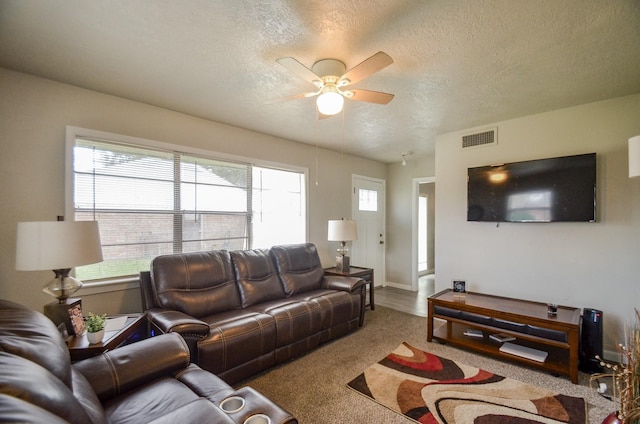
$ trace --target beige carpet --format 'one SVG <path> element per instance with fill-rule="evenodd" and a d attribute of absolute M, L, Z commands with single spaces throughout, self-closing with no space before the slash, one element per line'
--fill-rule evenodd
<path fill-rule="evenodd" d="M 375 311 L 367 310 L 364 327 L 349 335 L 324 345 L 304 356 L 269 370 L 240 384 L 252 386 L 296 416 L 301 424 L 362 423 L 406 424 L 412 421 L 380 405 L 365 398 L 347 387 L 347 383 L 359 375 L 367 366 L 380 360 L 404 341 L 420 349 L 510 378 L 546 388 L 555 392 L 584 398 L 587 402 L 589 423 L 598 424 L 614 409 L 614 403 L 603 398 L 588 387 L 589 375 L 580 373 L 580 385 L 574 385 L 568 379 L 504 362 L 445 345 L 426 342 L 427 318 L 415 316 L 378 306 Z"/>

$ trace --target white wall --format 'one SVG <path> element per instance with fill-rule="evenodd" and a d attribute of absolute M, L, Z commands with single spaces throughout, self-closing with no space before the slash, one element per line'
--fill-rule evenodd
<path fill-rule="evenodd" d="M 634 308 L 640 306 L 640 179 L 629 179 L 627 171 L 627 139 L 640 133 L 640 94 L 486 125 L 498 127 L 499 144 L 495 146 L 466 149 L 460 147 L 460 135 L 469 131 L 444 134 L 436 138 L 436 190 L 438 200 L 436 206 L 436 291 L 449 287 L 452 279 L 466 279 L 469 290 L 545 302 L 554 302 L 571 306 L 596 308 L 604 311 L 605 349 L 615 350 L 614 345 L 621 341 L 623 326 L 631 321 Z M 597 152 L 597 183 L 598 223 L 549 223 L 541 224 L 503 223 L 498 227 L 495 223 L 466 223 L 466 171 L 468 167 L 515 161 L 584 153 Z"/>
<path fill-rule="evenodd" d="M 386 179 L 386 168 L 384 164 L 305 145 L 131 101 L 10 71 L 0 68 L 0 198 L 2 202 L 0 226 L 0 298 L 12 300 L 38 310 L 53 299 L 40 291 L 41 287 L 54 276 L 51 272 L 19 272 L 15 270 L 15 242 L 17 221 L 55 220 L 57 215 L 64 215 L 65 126 L 69 125 L 182 145 L 229 154 L 309 168 L 309 241 L 316 243 L 323 263 L 329 267 L 333 262 L 335 247 L 327 242 L 327 220 L 351 214 L 351 173 Z M 84 310 L 98 313 L 138 312 L 141 308 L 138 290 L 134 289 L 95 295 L 82 294 Z"/>

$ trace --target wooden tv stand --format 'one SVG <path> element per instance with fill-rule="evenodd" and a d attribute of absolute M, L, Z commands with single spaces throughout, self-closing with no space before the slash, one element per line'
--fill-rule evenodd
<path fill-rule="evenodd" d="M 448 289 L 431 296 L 428 300 L 428 332 L 427 341 L 435 340 L 466 348 L 503 359 L 511 360 L 554 373 L 569 376 L 574 384 L 578 382 L 578 360 L 580 309 L 558 305 L 557 315 L 553 316 L 547 315 L 547 304 L 471 292 L 456 293 Z M 499 351 L 501 344 L 488 336 L 501 333 L 516 337 L 512 343 L 548 352 L 547 358 L 542 362 Z M 473 337 L 463 334 L 468 329 L 479 330 L 483 333 L 481 337 Z M 445 320 L 446 324 L 434 330 L 434 322 L 436 318 Z"/>

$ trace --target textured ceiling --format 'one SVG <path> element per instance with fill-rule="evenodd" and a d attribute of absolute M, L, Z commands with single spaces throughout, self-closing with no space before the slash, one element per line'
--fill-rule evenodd
<path fill-rule="evenodd" d="M 386 162 L 399 162 L 403 152 L 412 151 L 416 155 L 433 153 L 435 135 L 507 119 L 640 92 L 640 0 L 325 0 L 321 1 L 285 0 L 260 1 L 240 0 L 95 0 L 0 0 L 0 66 L 70 84 L 277 136 Z M 346 100 L 344 115 L 317 121 L 314 98 L 267 104 L 269 100 L 314 90 L 312 86 L 275 62 L 278 57 L 292 56 L 308 67 L 321 58 L 337 58 L 351 68 L 378 51 L 384 51 L 394 59 L 394 63 L 353 87 L 396 94 L 387 106 Z"/>

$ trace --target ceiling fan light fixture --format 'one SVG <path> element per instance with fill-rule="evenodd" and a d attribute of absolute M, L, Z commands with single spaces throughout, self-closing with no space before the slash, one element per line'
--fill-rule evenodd
<path fill-rule="evenodd" d="M 319 95 L 317 99 L 317 107 L 319 112 L 324 115 L 334 115 L 342 111 L 343 106 L 344 102 L 344 98 L 341 94 L 336 91 L 332 90 L 327 90 Z"/>

